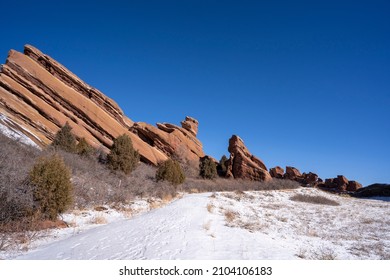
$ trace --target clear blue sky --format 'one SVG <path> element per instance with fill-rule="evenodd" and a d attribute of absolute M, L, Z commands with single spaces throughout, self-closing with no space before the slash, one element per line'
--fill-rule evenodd
<path fill-rule="evenodd" d="M 245 1 L 168 1 L 73 1 L 9 1 L 1 4 L 2 32 L 0 42 L 0 52 L 4 62 L 9 48 L 22 51 L 24 43 L 32 44 L 59 61 L 87 82 L 117 101 L 127 115 L 135 121 L 179 123 L 187 114 L 196 118 L 200 121 L 199 137 L 203 143 L 205 152 L 218 159 L 227 152 L 228 140 L 233 133 L 242 137 L 250 151 L 262 159 L 268 167 L 294 165 L 303 172 L 314 171 L 324 178 L 342 174 L 365 185 L 376 182 L 390 182 L 390 1 Z"/>

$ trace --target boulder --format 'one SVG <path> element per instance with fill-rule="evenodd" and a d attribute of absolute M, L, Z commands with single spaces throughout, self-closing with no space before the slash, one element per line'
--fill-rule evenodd
<path fill-rule="evenodd" d="M 258 158 L 251 154 L 245 145 L 242 139 L 236 135 L 233 135 L 229 141 L 229 145 L 228 150 L 230 153 L 230 157 L 227 162 L 227 177 L 236 178 L 246 179 L 259 181 L 263 181 L 272 179 L 266 168 L 265 164 Z"/>
<path fill-rule="evenodd" d="M 362 185 L 359 183 L 355 181 L 349 181 L 346 189 L 348 190 L 346 191 L 355 192 L 362 188 Z"/>
<path fill-rule="evenodd" d="M 333 188 L 337 187 L 337 186 L 334 181 L 334 178 L 327 178 L 326 180 L 325 178 L 324 186 L 327 188 Z"/>
<path fill-rule="evenodd" d="M 284 169 L 279 166 L 277 166 L 273 168 L 270 168 L 269 172 L 271 176 L 271 177 L 275 178 L 282 179 L 284 175 Z"/>
<path fill-rule="evenodd" d="M 334 178 L 334 181 L 338 186 L 347 185 L 349 181 L 346 177 L 342 175 L 338 175 L 337 178 Z"/>
<path fill-rule="evenodd" d="M 182 128 L 185 129 L 191 133 L 196 137 L 197 136 L 198 128 L 198 121 L 195 119 L 191 117 L 187 116 L 184 121 L 181 122 Z"/>
<path fill-rule="evenodd" d="M 347 190 L 347 186 L 349 181 L 348 180 L 345 176 L 341 175 L 338 175 L 337 177 L 333 179 L 335 186 L 339 192 L 345 192 Z"/>
<path fill-rule="evenodd" d="M 318 182 L 318 178 L 319 179 L 317 174 L 310 172 L 309 173 L 305 174 L 307 173 L 302 174 L 304 184 L 309 185 L 315 186 L 314 185 Z"/>
<path fill-rule="evenodd" d="M 292 180 L 302 179 L 302 175 L 298 169 L 294 167 L 288 166 L 286 166 L 286 172 L 284 176 L 284 178 Z"/>

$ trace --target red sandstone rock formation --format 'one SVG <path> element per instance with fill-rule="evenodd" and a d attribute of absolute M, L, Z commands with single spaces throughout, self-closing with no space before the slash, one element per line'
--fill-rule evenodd
<path fill-rule="evenodd" d="M 362 185 L 359 183 L 355 181 L 349 181 L 347 187 L 347 191 L 354 192 L 355 192 L 362 188 Z"/>
<path fill-rule="evenodd" d="M 289 166 L 286 166 L 286 172 L 284 176 L 286 179 L 295 180 L 303 178 L 301 173 L 297 168 Z"/>
<path fill-rule="evenodd" d="M 229 141 L 229 145 L 228 150 L 230 153 L 230 157 L 227 162 L 227 177 L 247 179 L 259 181 L 270 180 L 271 178 L 264 163 L 258 158 L 251 154 L 240 137 L 233 135 Z"/>
<path fill-rule="evenodd" d="M 198 121 L 190 117 L 186 117 L 186 120 L 181 123 L 183 127 L 179 127 L 175 125 L 166 123 L 158 123 L 156 127 L 142 122 L 134 123 L 132 130 L 135 133 L 146 142 L 162 151 L 169 157 L 177 157 L 189 161 L 199 161 L 199 158 L 204 156 L 202 144 L 196 137 L 196 135 L 198 128 Z"/>
<path fill-rule="evenodd" d="M 284 175 L 284 169 L 279 166 L 277 166 L 273 168 L 270 168 L 269 172 L 271 176 L 271 177 L 275 178 L 282 179 Z"/>
<path fill-rule="evenodd" d="M 156 165 L 181 149 L 190 159 L 198 159 L 203 156 L 202 145 L 196 137 L 197 131 L 197 120 L 188 117 L 182 124 L 183 128 L 168 124 L 159 124 L 158 128 L 144 124 L 148 132 L 157 130 L 160 137 L 152 140 L 144 135 L 138 136 L 130 130 L 134 123 L 125 116 L 117 104 L 98 90 L 88 85 L 58 62 L 31 46 L 25 45 L 24 54 L 13 50 L 10 51 L 6 62 L 1 69 L 0 76 L 0 114 L 8 118 L 14 126 L 13 128 L 24 133 L 40 146 L 44 147 L 52 141 L 55 134 L 67 121 L 72 128 L 77 139 L 83 137 L 93 146 L 107 151 L 112 144 L 113 139 L 120 135 L 125 133 L 129 135 L 133 142 L 135 149 L 139 151 L 142 161 Z"/>
<path fill-rule="evenodd" d="M 192 133 L 195 137 L 197 136 L 198 128 L 198 121 L 196 119 L 187 116 L 184 121 L 181 122 L 182 128 L 183 128 Z"/>
<path fill-rule="evenodd" d="M 308 173 L 303 173 L 302 175 L 303 179 L 303 183 L 307 185 L 315 186 L 318 181 L 319 183 L 319 178 L 317 174 L 310 172 Z"/>
<path fill-rule="evenodd" d="M 342 175 L 338 175 L 336 178 L 331 178 L 325 179 L 324 183 L 319 184 L 319 188 L 320 187 L 326 190 L 329 190 L 337 192 L 347 192 L 345 191 L 351 192 L 355 192 L 359 190 L 362 186 L 361 184 L 355 181 L 349 181 L 346 177 Z"/>

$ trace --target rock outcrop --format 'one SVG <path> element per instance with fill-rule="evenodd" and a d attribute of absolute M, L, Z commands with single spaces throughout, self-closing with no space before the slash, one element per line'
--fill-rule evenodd
<path fill-rule="evenodd" d="M 286 166 L 286 174 L 285 172 L 284 178 L 292 180 L 298 180 L 302 179 L 302 175 L 300 171 L 297 168 L 289 166 Z"/>
<path fill-rule="evenodd" d="M 185 121 L 181 122 L 182 128 L 175 125 L 166 123 L 157 123 L 157 127 L 141 122 L 134 123 L 131 130 L 146 142 L 162 151 L 166 155 L 169 157 L 177 157 L 189 161 L 199 161 L 199 158 L 204 157 L 204 154 L 202 144 L 196 137 L 198 129 L 198 121 L 190 117 L 186 117 Z"/>
<path fill-rule="evenodd" d="M 227 172 L 226 176 L 232 178 L 251 179 L 249 180 L 263 181 L 272 179 L 266 168 L 265 164 L 259 159 L 250 153 L 244 144 L 243 140 L 239 136 L 233 135 L 229 141 L 229 145 L 228 150 L 230 153 L 230 157 L 226 164 L 227 168 Z"/>
<path fill-rule="evenodd" d="M 158 128 L 148 125 L 134 125 L 147 127 L 146 131 L 137 135 L 133 132 L 134 122 L 125 116 L 117 104 L 98 90 L 88 85 L 58 62 L 31 46 L 26 45 L 23 53 L 12 50 L 9 53 L 6 63 L 1 67 L 0 76 L 0 114 L 7 118 L 14 125 L 13 129 L 21 131 L 28 136 L 37 144 L 42 147 L 48 145 L 53 139 L 56 132 L 67 122 L 72 127 L 72 131 L 78 139 L 83 137 L 94 147 L 107 151 L 116 137 L 125 133 L 132 139 L 135 149 L 139 151 L 142 161 L 156 165 L 160 162 L 165 160 L 171 155 L 181 150 L 192 159 L 203 156 L 202 145 L 196 137 L 198 125 L 196 120 L 188 117 L 182 124 L 183 128 L 167 124 L 159 124 Z M 150 131 L 157 131 L 157 138 L 149 137 Z M 136 129 L 137 133 L 143 129 Z"/>
<path fill-rule="evenodd" d="M 390 197 L 390 184 L 383 184 L 375 183 L 377 184 L 372 184 L 363 188 L 358 188 L 358 189 L 354 194 L 354 196 L 359 197 L 363 197 L 382 196 L 386 196 Z"/>
<path fill-rule="evenodd" d="M 302 175 L 302 179 L 304 184 L 307 185 L 315 186 L 319 181 L 322 181 L 318 176 L 317 174 L 310 172 L 308 173 L 303 173 Z"/>
<path fill-rule="evenodd" d="M 362 188 L 362 185 L 359 183 L 355 181 L 349 181 L 347 187 L 347 191 L 351 192 L 355 192 Z"/>
<path fill-rule="evenodd" d="M 187 116 L 184 121 L 181 122 L 182 128 L 183 128 L 190 132 L 196 137 L 198 132 L 198 121 L 196 119 Z"/>
<path fill-rule="evenodd" d="M 324 183 L 320 183 L 319 182 L 318 187 L 323 188 L 321 189 L 337 192 L 355 192 L 362 188 L 361 184 L 355 181 L 349 180 L 344 176 L 343 175 L 339 175 L 335 178 L 327 178 Z"/>
<path fill-rule="evenodd" d="M 286 179 L 296 181 L 301 184 L 305 186 L 316 186 L 317 182 L 318 183 L 323 181 L 318 177 L 318 175 L 312 172 L 306 173 L 301 174 L 301 173 L 297 168 L 290 166 L 286 166 L 286 171 L 284 174 L 284 169 L 278 166 L 275 167 L 270 169 L 270 173 L 271 177 L 281 179 Z"/>
<path fill-rule="evenodd" d="M 279 166 L 277 166 L 273 168 L 270 168 L 269 172 L 271 177 L 281 179 L 283 179 L 284 175 L 284 169 Z"/>

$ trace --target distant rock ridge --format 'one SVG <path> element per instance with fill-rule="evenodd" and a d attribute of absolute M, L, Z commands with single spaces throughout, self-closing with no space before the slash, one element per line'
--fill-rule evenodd
<path fill-rule="evenodd" d="M 204 155 L 201 142 L 197 139 L 198 123 L 195 119 L 188 117 L 182 122 L 182 128 L 167 124 L 158 125 L 158 131 L 165 131 L 164 137 L 152 141 L 144 135 L 141 137 L 134 133 L 139 131 L 133 121 L 127 117 L 116 103 L 101 92 L 87 84 L 65 67 L 47 55 L 30 45 L 25 45 L 23 54 L 11 49 L 5 64 L 1 66 L 0 79 L 0 114 L 7 118 L 13 125 L 13 130 L 18 130 L 22 132 L 30 132 L 27 136 L 39 146 L 43 147 L 51 143 L 56 132 L 67 122 L 72 127 L 72 131 L 79 140 L 82 136 L 93 146 L 107 152 L 116 137 L 122 134 L 127 134 L 132 139 L 135 149 L 139 151 L 142 161 L 156 165 L 160 162 L 167 160 L 172 153 L 181 150 L 186 151 L 180 154 L 192 160 Z M 153 126 L 145 124 L 151 131 Z"/>
<path fill-rule="evenodd" d="M 286 172 L 284 173 L 284 169 L 278 166 L 274 167 L 269 170 L 271 177 L 281 179 L 287 179 L 295 181 L 299 183 L 304 186 L 318 187 L 324 190 L 335 192 L 355 192 L 362 188 L 361 184 L 357 182 L 352 180 L 348 180 L 345 176 L 339 175 L 335 178 L 329 178 L 324 181 L 316 174 L 312 172 L 302 174 L 296 167 L 286 166 Z"/>

